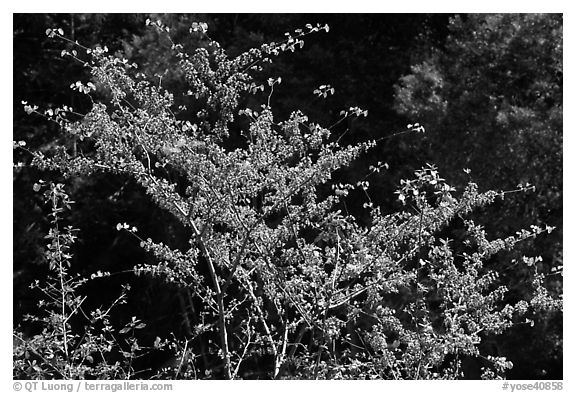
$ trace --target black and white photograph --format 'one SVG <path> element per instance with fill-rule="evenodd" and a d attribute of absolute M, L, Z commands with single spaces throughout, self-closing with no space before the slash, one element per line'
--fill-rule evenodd
<path fill-rule="evenodd" d="M 563 13 L 332 13 L 328 5 L 324 13 L 13 13 L 12 170 L 12 365 L 13 391 L 78 391 L 107 390 L 95 380 L 124 381 L 121 390 L 172 390 L 166 381 L 201 380 L 445 380 L 500 380 L 493 391 L 563 390 Z"/>

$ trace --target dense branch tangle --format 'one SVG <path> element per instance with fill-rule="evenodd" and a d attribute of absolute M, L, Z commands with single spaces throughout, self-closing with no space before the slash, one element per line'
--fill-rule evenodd
<path fill-rule="evenodd" d="M 171 108 L 174 103 L 171 94 L 151 84 L 141 75 L 131 76 L 129 71 L 137 67 L 105 54 L 105 49 L 91 50 L 92 60 L 83 63 L 91 68 L 95 82 L 109 92 L 112 108 L 99 103 L 79 122 L 66 124 L 64 130 L 83 139 L 95 140 L 96 151 L 72 156 L 62 150 L 58 156 L 49 158 L 38 156 L 40 166 L 67 168 L 68 175 L 102 170 L 131 175 L 160 206 L 170 211 L 185 225 L 192 228 L 191 246 L 198 247 L 211 279 L 212 289 L 197 290 L 205 300 L 208 294 L 214 293 L 225 378 L 231 378 L 235 374 L 230 354 L 226 298 L 233 282 L 249 294 L 256 313 L 254 320 L 263 325 L 266 344 L 275 355 L 274 377 L 278 374 L 287 349 L 289 329 L 295 329 L 300 320 L 311 326 L 312 320 L 302 308 L 308 301 L 281 282 L 274 255 L 274 246 L 279 249 L 294 236 L 298 243 L 298 233 L 284 234 L 282 228 L 270 229 L 268 218 L 279 213 L 296 197 L 313 193 L 316 186 L 328 180 L 334 170 L 350 162 L 368 145 L 341 149 L 336 145 L 324 144 L 331 132 L 316 125 L 308 124 L 305 115 L 296 112 L 287 122 L 274 123 L 270 108 L 264 106 L 261 114 L 247 110 L 252 122 L 248 131 L 246 148 L 227 151 L 219 144 L 228 136 L 228 123 L 234 119 L 238 93 L 249 88 L 250 77 L 240 68 L 263 57 L 261 50 L 229 61 L 217 44 L 211 42 L 208 49 L 200 49 L 192 56 L 185 55 L 175 46 L 181 65 L 191 89 L 189 95 L 206 102 L 209 111 L 197 114 L 197 125 L 177 120 Z M 301 312 L 294 322 L 282 321 L 281 341 L 274 337 L 260 296 L 256 296 L 251 277 L 256 270 L 259 277 L 255 282 L 269 292 L 279 289 L 285 296 L 285 304 L 268 295 L 281 320 L 288 305 Z M 185 176 L 186 196 L 176 191 L 182 185 L 169 181 L 171 172 Z M 158 253 L 167 251 L 165 247 L 153 247 L 149 240 L 148 248 Z M 210 58 L 219 58 L 216 70 L 210 68 Z M 217 115 L 215 123 L 208 120 L 211 112 Z M 179 266 L 173 262 L 172 271 L 191 266 Z M 190 280 L 196 284 L 200 281 L 194 272 Z M 67 54 L 79 60 L 75 51 Z M 325 210 L 338 201 L 326 204 Z M 322 217 L 324 211 L 318 211 L 317 217 Z M 277 50 L 269 47 L 265 51 L 272 52 Z"/>
<path fill-rule="evenodd" d="M 50 158 L 34 152 L 36 166 L 60 170 L 66 175 L 85 174 L 100 171 L 129 175 L 142 186 L 158 206 L 172 213 L 183 225 L 191 228 L 190 249 L 184 253 L 146 239 L 141 245 L 156 256 L 159 265 L 139 266 L 136 270 L 157 273 L 190 289 L 212 316 L 207 329 L 217 328 L 219 343 L 208 350 L 221 359 L 222 377 L 229 379 L 240 376 L 242 363 L 267 354 L 273 358 L 267 377 L 280 378 L 299 353 L 297 368 L 314 370 L 313 377 L 319 377 L 323 362 L 334 364 L 333 371 L 343 373 L 354 370 L 354 356 L 377 363 L 377 356 L 388 357 L 389 366 L 382 367 L 381 375 L 417 378 L 441 362 L 447 354 L 425 349 L 433 342 L 450 342 L 452 353 L 475 353 L 471 342 L 453 344 L 463 324 L 473 324 L 480 329 L 497 329 L 481 316 L 465 317 L 467 309 L 452 287 L 420 278 L 427 273 L 440 277 L 432 267 L 423 269 L 429 259 L 443 264 L 455 280 L 470 291 L 482 291 L 490 278 L 476 284 L 482 254 L 467 255 L 464 273 L 452 268 L 454 259 L 448 246 L 433 254 L 437 241 L 433 234 L 457 217 L 494 200 L 496 193 L 479 194 L 471 185 L 458 202 L 450 189 L 430 168 L 417 173 L 419 184 L 407 182 L 401 196 L 425 186 L 434 188 L 428 198 L 416 197 L 412 212 L 384 215 L 376 208 L 372 208 L 372 225 L 361 228 L 350 215 L 343 215 L 338 206 L 348 192 L 339 192 L 320 198 L 318 188 L 329 181 L 334 171 L 348 164 L 373 145 L 374 141 L 346 148 L 331 140 L 331 131 L 311 122 L 299 110 L 284 121 L 277 122 L 268 103 L 257 110 L 246 108 L 238 111 L 240 95 L 260 90 L 249 73 L 259 62 L 299 44 L 300 31 L 295 38 L 290 36 L 285 43 L 254 49 L 231 60 L 212 39 L 189 56 L 177 43 L 172 45 L 188 88 L 183 107 L 195 105 L 204 108 L 198 112 L 177 111 L 174 96 L 136 71 L 136 66 L 106 54 L 104 49 L 90 50 L 91 60 L 83 62 L 91 69 L 97 91 L 108 97 L 109 106 L 96 102 L 89 113 L 76 123 L 59 120 L 65 130 L 81 142 L 79 152 L 71 154 L 62 149 Z M 385 296 L 402 290 L 417 294 L 443 290 L 450 297 L 441 305 L 452 318 L 444 336 L 429 330 L 431 314 L 423 300 L 402 310 L 409 317 L 410 327 L 403 326 L 388 306 L 393 306 Z M 248 117 L 249 127 L 243 131 L 242 148 L 225 148 L 237 115 Z M 363 334 L 357 334 L 355 320 L 362 312 L 373 321 Z M 476 301 L 471 307 L 482 306 L 496 314 L 493 297 Z M 409 348 L 403 352 L 385 340 L 389 335 Z M 516 240 L 491 247 L 496 251 L 507 247 Z M 170 32 L 158 22 L 152 24 L 165 34 Z"/>

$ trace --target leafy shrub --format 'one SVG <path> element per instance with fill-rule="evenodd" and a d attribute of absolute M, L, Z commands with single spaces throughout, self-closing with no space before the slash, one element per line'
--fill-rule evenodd
<path fill-rule="evenodd" d="M 301 48 L 303 36 L 329 27 L 309 25 L 286 36 L 284 42 L 266 44 L 231 59 L 208 35 L 206 23 L 194 23 L 189 31 L 200 43 L 193 53 L 184 52 L 181 44 L 171 42 L 188 93 L 178 98 L 162 87 L 161 78 L 140 73 L 137 66 L 116 55 L 108 55 L 106 47 L 87 48 L 78 45 L 61 53 L 91 69 L 92 81 L 72 83 L 72 89 L 93 99 L 92 109 L 82 116 L 69 108 L 43 110 L 24 102 L 25 111 L 42 115 L 59 124 L 67 138 L 51 152 L 29 151 L 37 168 L 57 171 L 69 178 L 102 172 L 131 177 L 154 202 L 190 230 L 189 248 L 183 251 L 141 236 L 135 226 L 119 222 L 117 229 L 130 233 L 157 262 L 134 266 L 134 271 L 188 289 L 196 305 L 193 332 L 184 342 L 169 345 L 178 355 L 169 369 L 158 370 L 159 376 L 177 378 L 350 378 L 431 379 L 464 377 L 462 362 L 472 358 L 483 358 L 486 378 L 501 377 L 512 364 L 503 357 L 480 351 L 482 340 L 515 324 L 530 324 L 526 316 L 534 310 L 561 308 L 561 301 L 550 298 L 533 258 L 509 262 L 533 270 L 523 285 L 533 286 L 533 297 L 511 304 L 506 299 L 507 288 L 488 263 L 494 255 L 511 249 L 519 242 L 553 229 L 533 227 L 502 239 L 490 239 L 483 229 L 465 217 L 472 211 L 518 190 L 480 192 L 472 181 L 461 193 L 449 185 L 432 164 L 416 172 L 414 179 L 402 181 L 397 193 L 402 206 L 396 213 L 384 213 L 372 200 L 366 176 L 353 185 L 332 182 L 333 174 L 377 144 L 373 141 L 342 147 L 329 129 L 311 121 L 299 110 L 286 119 L 276 120 L 269 100 L 282 78 L 269 78 L 267 86 L 256 83 L 253 75 L 280 53 Z M 47 326 L 39 340 L 20 340 L 40 355 L 30 364 L 21 348 L 15 354 L 15 371 L 29 377 L 80 377 L 129 378 L 137 375 L 129 361 L 140 349 L 132 335 L 127 339 L 129 350 L 117 343 L 119 353 L 126 355 L 123 363 L 112 363 L 101 353 L 113 343 L 109 324 L 97 330 L 89 317 L 86 336 L 69 335 L 68 316 L 79 312 L 82 299 L 74 293 L 79 285 L 53 286 L 61 296 L 40 309 L 53 310 L 50 319 L 35 319 Z M 372 222 L 362 226 L 346 210 L 346 200 L 353 189 L 364 193 Z M 67 250 L 51 248 L 48 259 L 57 273 L 56 282 L 68 274 L 62 262 Z M 244 107 L 241 100 L 251 93 L 264 102 L 260 107 Z M 341 113 L 343 119 L 367 115 L 366 111 L 353 107 Z M 146 326 L 135 319 L 120 332 L 130 333 Z M 159 21 L 148 23 L 170 40 L 170 31 Z M 72 238 L 55 230 L 51 236 L 69 246 Z M 448 239 L 443 231 L 450 225 L 460 228 L 459 235 Z M 70 42 L 59 29 L 50 29 L 47 35 Z M 57 354 L 57 375 L 50 370 L 53 362 L 45 353 Z M 61 343 L 71 340 L 80 353 L 73 352 Z M 333 89 L 321 85 L 316 94 L 334 93 Z M 424 132 L 423 127 L 410 125 L 407 132 Z M 370 169 L 373 173 L 385 167 L 381 162 Z M 65 203 L 58 185 L 56 200 Z M 15 142 L 15 148 L 27 149 L 24 142 Z"/>
<path fill-rule="evenodd" d="M 132 361 L 142 355 L 145 349 L 140 347 L 134 335 L 135 330 L 144 328 L 145 324 L 133 317 L 118 333 L 110 322 L 110 314 L 115 307 L 125 303 L 129 286 L 123 286 L 121 294 L 110 306 L 87 311 L 83 304 L 87 298 L 79 293 L 89 279 L 69 272 L 71 257 L 70 250 L 76 238 L 75 229 L 70 226 L 61 229 L 60 223 L 63 219 L 61 213 L 70 208 L 73 202 L 66 193 L 62 184 L 47 184 L 41 181 L 33 186 L 36 191 L 46 188 L 43 194 L 46 202 L 51 204 L 51 221 L 52 227 L 46 237 L 50 242 L 47 246 L 45 257 L 51 271 L 44 284 L 37 281 L 32 284 L 30 288 L 40 290 L 44 298 L 39 303 L 39 315 L 26 315 L 25 320 L 29 323 L 41 328 L 41 332 L 27 339 L 18 328 L 14 334 L 14 377 L 42 379 L 50 378 L 67 379 L 101 378 L 108 379 L 127 379 L 139 375 L 132 366 Z M 72 323 L 79 319 L 83 330 L 80 334 L 72 329 Z M 91 276 L 90 280 L 106 277 L 106 273 L 99 272 Z M 159 347 L 161 343 L 157 342 L 155 346 Z"/>
<path fill-rule="evenodd" d="M 461 168 L 470 168 L 481 188 L 510 188 L 519 183 L 535 185 L 535 192 L 515 198 L 509 198 L 490 208 L 483 221 L 488 232 L 495 236 L 504 236 L 514 229 L 533 225 L 557 227 L 551 235 L 525 242 L 516 249 L 513 256 L 505 255 L 493 262 L 497 266 L 504 266 L 508 258 L 520 259 L 523 254 L 539 255 L 543 258 L 538 262 L 540 271 L 547 274 L 546 284 L 555 296 L 562 292 L 562 276 L 549 274 L 562 265 L 563 252 L 562 155 L 563 71 L 562 14 L 468 14 L 450 18 L 446 40 L 440 45 L 429 44 L 412 67 L 410 73 L 399 79 L 395 89 L 395 106 L 398 112 L 422 122 L 426 125 L 426 156 L 440 168 L 443 175 L 457 185 L 465 184 L 468 178 Z M 522 362 L 508 376 L 512 378 L 562 378 L 562 314 L 545 312 L 533 317 L 538 322 L 534 329 L 514 328 L 499 340 L 499 349 L 509 354 L 510 358 Z M 513 289 L 515 279 L 524 277 L 520 269 L 499 269 L 517 299 L 526 297 L 521 288 Z M 533 343 L 527 347 L 523 342 Z"/>

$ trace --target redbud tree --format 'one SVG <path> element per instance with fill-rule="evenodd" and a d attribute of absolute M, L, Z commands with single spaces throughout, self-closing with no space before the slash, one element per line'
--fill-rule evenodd
<path fill-rule="evenodd" d="M 544 285 L 544 277 L 537 269 L 537 255 L 508 263 L 528 265 L 533 271 L 524 284 L 533 287 L 532 298 L 511 302 L 507 297 L 507 287 L 487 264 L 492 256 L 553 228 L 534 227 L 494 240 L 468 217 L 472 211 L 519 190 L 480 192 L 472 181 L 462 190 L 453 189 L 431 164 L 416 172 L 414 178 L 402 181 L 397 191 L 399 210 L 383 213 L 366 177 L 387 167 L 380 162 L 370 167 L 371 172 L 350 183 L 336 183 L 333 174 L 379 143 L 375 140 L 344 147 L 330 128 L 312 122 L 301 110 L 279 120 L 270 104 L 274 89 L 282 88 L 280 76 L 259 84 L 264 65 L 276 56 L 302 48 L 306 35 L 329 30 L 328 26 L 310 25 L 287 34 L 282 42 L 265 44 L 232 58 L 209 37 L 206 23 L 194 23 L 188 32 L 202 44 L 191 53 L 172 40 L 170 29 L 157 21 L 147 23 L 172 42 L 173 56 L 186 94 L 177 97 L 161 85 L 161 79 L 140 72 L 138 66 L 100 46 L 89 48 L 68 39 L 60 29 L 48 29 L 48 36 L 74 45 L 61 53 L 90 69 L 91 80 L 74 82 L 70 87 L 91 100 L 91 109 L 82 115 L 69 107 L 42 110 L 34 104 L 24 103 L 25 111 L 58 123 L 66 141 L 44 153 L 27 148 L 24 141 L 14 142 L 15 148 L 27 150 L 36 168 L 58 171 L 67 178 L 103 173 L 129 177 L 161 208 L 173 215 L 191 234 L 186 251 L 141 236 L 131 223 L 119 223 L 115 229 L 128 232 L 155 261 L 134 266 L 134 272 L 184 289 L 196 303 L 194 328 L 177 349 L 177 363 L 170 369 L 157 370 L 160 376 L 178 378 L 312 378 L 451 379 L 463 377 L 462 361 L 480 358 L 485 378 L 501 377 L 512 365 L 506 358 L 480 351 L 482 341 L 517 324 L 531 323 L 527 316 L 535 310 L 561 309 L 561 299 L 552 299 Z M 345 202 L 355 188 L 363 193 L 371 222 L 362 225 L 345 209 Z M 341 120 L 368 114 L 355 106 L 341 112 Z M 425 129 L 417 123 L 398 133 L 416 136 Z M 322 98 L 336 92 L 325 84 L 312 93 Z M 461 227 L 460 236 L 449 236 L 448 226 Z M 54 331 L 57 338 L 66 328 Z"/>

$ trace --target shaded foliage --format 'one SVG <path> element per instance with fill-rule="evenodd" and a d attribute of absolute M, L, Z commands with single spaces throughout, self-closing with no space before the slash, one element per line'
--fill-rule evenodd
<path fill-rule="evenodd" d="M 418 156 L 427 146 L 410 137 L 383 139 L 405 124 L 391 109 L 392 95 L 381 93 L 407 71 L 410 58 L 418 56 L 425 40 L 441 41 L 433 26 L 447 16 L 402 16 L 400 22 L 382 23 L 378 16 L 325 16 L 338 43 L 320 35 L 307 37 L 305 49 L 290 56 L 281 56 L 244 75 L 237 66 L 246 50 L 279 36 L 309 15 L 234 16 L 210 15 L 204 18 L 210 27 L 210 40 L 200 25 L 190 34 L 195 16 L 161 16 L 173 39 L 160 29 L 126 28 L 110 34 L 112 58 L 98 51 L 89 67 L 78 67 L 78 88 L 91 94 L 75 94 L 80 115 L 62 123 L 68 132 L 56 142 L 29 142 L 32 151 L 48 153 L 35 164 L 72 176 L 76 200 L 81 201 L 75 221 L 87 235 L 77 254 L 88 274 L 102 268 L 118 272 L 135 267 L 164 278 L 158 282 L 129 278 L 137 292 L 131 304 L 148 326 L 137 334 L 149 343 L 171 331 L 184 341 L 172 342 L 177 355 L 165 377 L 272 377 L 417 378 L 461 377 L 460 363 L 483 353 L 482 365 L 494 364 L 501 373 L 508 365 L 487 343 L 493 336 L 520 321 L 532 289 L 529 281 L 539 260 L 527 259 L 509 267 L 518 272 L 510 287 L 522 296 L 505 296 L 500 289 L 483 300 L 494 288 L 492 251 L 484 255 L 487 239 L 472 223 L 448 218 L 492 201 L 500 209 L 497 193 L 479 194 L 472 185 L 458 198 L 433 167 L 420 171 L 394 195 L 395 185 L 430 157 Z M 237 311 L 226 324 L 231 360 L 222 362 L 223 340 L 221 318 L 209 308 L 220 300 L 208 283 L 212 275 L 206 255 L 218 251 L 215 272 L 230 282 L 223 306 Z M 486 287 L 473 287 L 491 320 L 470 312 L 479 302 L 462 308 L 440 298 L 453 295 L 444 283 L 452 280 L 461 291 L 470 283 L 470 278 L 486 273 Z M 128 237 L 109 228 L 122 221 L 138 228 L 146 254 Z M 285 335 L 306 345 L 281 357 Z M 323 84 L 335 87 L 336 94 L 319 99 L 309 93 Z M 475 258 L 489 258 L 480 265 L 460 259 L 461 252 L 479 247 Z M 412 206 L 398 216 L 381 213 L 399 209 L 398 195 Z M 358 294 L 332 308 L 334 292 Z M 398 224 L 398 243 L 367 242 L 394 233 Z M 489 228 L 503 237 L 518 230 L 519 226 Z M 23 176 L 38 177 L 27 169 L 18 169 L 17 181 L 30 184 Z M 289 187 L 308 174 L 313 187 Z M 367 118 L 352 116 L 358 103 L 371 114 Z M 206 225 L 205 240 L 195 232 L 193 222 Z M 127 280 L 123 275 L 109 277 L 110 288 Z M 35 140 L 36 136 L 15 130 L 15 139 Z M 515 240 L 491 245 L 505 252 Z M 162 355 L 141 361 L 157 367 Z M 276 205 L 274 196 L 286 194 L 285 206 Z M 454 313 L 454 331 L 446 326 L 451 309 Z M 370 255 L 382 258 L 382 266 L 372 266 Z M 81 41 L 94 50 L 98 37 Z M 393 278 L 390 288 L 379 282 L 382 276 Z M 52 97 L 33 101 L 49 108 Z M 414 191 L 429 192 L 430 199 L 419 199 Z M 358 150 L 357 141 L 378 140 Z M 179 53 L 195 54 L 187 65 Z M 50 152 L 58 145 L 67 147 L 54 157 Z M 271 75 L 282 75 L 282 83 L 266 80 Z M 137 23 L 144 16 L 118 16 Z M 104 26 L 110 16 L 92 16 Z M 372 53 L 382 53 L 384 60 L 373 62 Z M 517 233 L 529 241 L 535 232 Z M 476 337 L 471 323 L 485 331 Z M 465 327 L 466 340 L 457 329 L 458 323 Z M 352 160 L 362 149 L 365 160 Z M 311 214 L 311 201 L 322 202 Z M 206 283 L 191 291 L 189 286 L 196 282 Z M 399 316 L 388 315 L 390 310 L 403 310 Z M 500 308 L 513 300 L 515 309 Z M 397 269 L 386 262 L 403 261 Z M 300 304 L 310 304 L 312 309 L 297 309 Z M 131 69 L 132 60 L 138 62 L 138 71 Z M 143 194 L 146 188 L 155 204 Z M 52 107 L 72 104 L 65 100 Z M 475 240 L 467 245 L 466 233 Z M 258 54 L 248 51 L 245 60 Z M 364 180 L 369 173 L 372 187 Z M 263 84 L 254 94 L 245 94 Z M 222 41 L 225 53 L 215 42 Z"/>
<path fill-rule="evenodd" d="M 461 168 L 469 168 L 475 179 L 485 187 L 503 189 L 521 183 L 535 186 L 535 197 L 513 199 L 500 204 L 487 215 L 486 226 L 499 234 L 531 223 L 546 223 L 559 228 L 552 236 L 526 244 L 521 251 L 542 254 L 542 268 L 549 271 L 562 264 L 562 53 L 562 16 L 555 14 L 504 14 L 500 15 L 467 15 L 453 18 L 449 25 L 450 34 L 442 47 L 433 47 L 420 63 L 413 64 L 411 73 L 402 77 L 396 87 L 395 105 L 397 110 L 415 121 L 424 123 L 428 132 L 426 138 L 429 159 L 458 184 L 464 184 L 468 178 Z M 543 376 L 551 372 L 555 375 L 561 370 L 561 316 L 544 315 L 533 336 L 527 339 L 521 330 L 513 334 L 538 343 L 527 350 L 510 336 L 512 351 L 517 351 L 517 357 L 535 362 L 534 368 Z M 539 353 L 553 351 L 554 366 L 547 370 L 539 360 Z M 547 285 L 561 292 L 561 276 L 552 276 Z M 507 274 L 513 283 L 521 274 L 508 270 Z M 524 296 L 521 290 L 516 292 L 517 297 Z"/>

